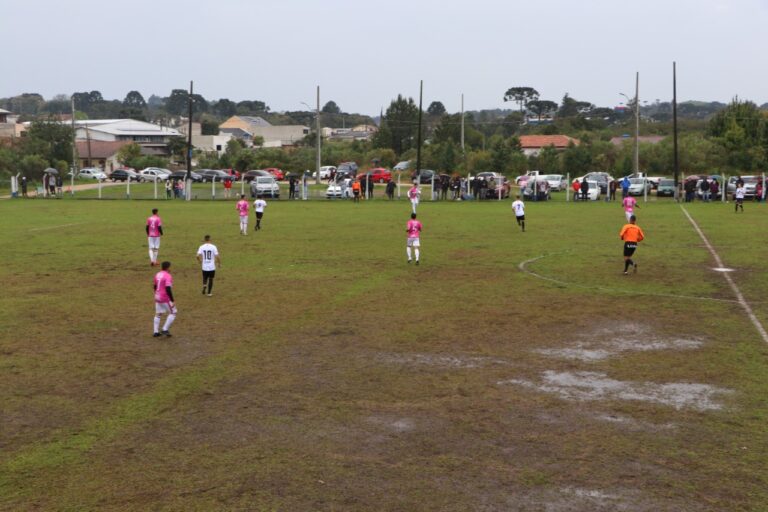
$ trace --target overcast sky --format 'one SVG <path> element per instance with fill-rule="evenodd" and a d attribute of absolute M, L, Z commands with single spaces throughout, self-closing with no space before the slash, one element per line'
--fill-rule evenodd
<path fill-rule="evenodd" d="M 187 88 L 191 79 L 205 99 L 263 100 L 274 110 L 302 110 L 302 101 L 314 106 L 316 85 L 321 86 L 321 104 L 334 99 L 344 111 L 377 115 L 399 93 L 418 99 L 419 80 L 424 79 L 424 106 L 438 99 L 451 111 L 459 111 L 462 92 L 467 110 L 512 107 L 501 99 L 510 86 L 533 86 L 543 98 L 559 102 L 564 94 L 605 107 L 622 103 L 620 92 L 633 96 L 635 71 L 640 71 L 640 100 L 671 100 L 672 60 L 678 61 L 678 99 L 729 101 L 734 95 L 760 103 L 768 102 L 768 67 L 763 56 L 768 42 L 768 0 L 646 0 L 642 2 L 615 0 L 524 0 L 386 0 L 135 0 L 128 2 L 85 0 L 0 0 L 4 45 L 0 83 L 0 98 L 35 91 L 48 98 L 56 94 L 100 90 L 106 99 L 122 99 L 129 90 L 167 96 L 173 88 Z"/>

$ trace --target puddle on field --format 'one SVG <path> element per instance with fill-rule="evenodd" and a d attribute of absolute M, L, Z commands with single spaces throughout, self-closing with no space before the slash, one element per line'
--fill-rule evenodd
<path fill-rule="evenodd" d="M 587 362 L 604 360 L 628 352 L 658 351 L 665 350 L 689 350 L 696 349 L 702 346 L 703 342 L 699 339 L 671 338 L 663 338 L 656 335 L 650 327 L 635 323 L 630 322 L 608 327 L 601 327 L 586 333 L 579 334 L 577 339 L 564 348 L 540 349 L 535 351 L 544 355 L 566 359 L 578 360 Z"/>
<path fill-rule="evenodd" d="M 722 409 L 723 405 L 718 399 L 732 391 L 704 384 L 690 383 L 661 383 L 621 381 L 609 378 L 605 373 L 581 371 L 577 372 L 564 372 L 546 371 L 542 373 L 540 383 L 522 379 L 513 379 L 496 382 L 500 385 L 515 385 L 557 395 L 566 400 L 586 401 L 615 400 L 641 401 L 660 404 L 680 409 L 692 409 L 702 411 Z"/>
<path fill-rule="evenodd" d="M 469 369 L 486 367 L 491 366 L 510 366 L 510 362 L 502 359 L 483 356 L 470 356 L 427 354 L 379 354 L 375 358 L 384 363 L 411 366 L 428 366 L 452 369 Z"/>
<path fill-rule="evenodd" d="M 551 512 L 573 512 L 578 511 L 601 512 L 666 512 L 688 510 L 687 504 L 672 500 L 661 501 L 637 490 L 631 489 L 614 489 L 606 490 L 572 487 L 566 487 L 558 489 L 541 489 L 529 491 L 518 495 L 514 500 L 510 500 L 509 509 L 516 510 Z"/>

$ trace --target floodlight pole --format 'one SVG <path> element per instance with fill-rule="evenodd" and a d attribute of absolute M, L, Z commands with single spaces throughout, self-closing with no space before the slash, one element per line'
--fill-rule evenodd
<path fill-rule="evenodd" d="M 192 124 L 193 102 L 193 81 L 190 81 L 190 86 L 188 98 L 188 133 L 186 162 L 187 164 L 187 172 L 185 180 L 186 200 L 191 202 L 191 187 L 192 157 Z"/>
<path fill-rule="evenodd" d="M 640 117 L 639 94 L 639 72 L 636 72 L 636 83 L 635 106 L 635 121 L 634 154 L 634 170 L 637 178 L 639 173 L 639 121 Z"/>
<path fill-rule="evenodd" d="M 673 108 L 673 142 L 674 164 L 674 177 L 675 197 L 676 201 L 679 201 L 679 161 L 678 138 L 677 109 L 676 78 L 676 62 L 673 62 L 673 100 L 672 104 Z"/>
<path fill-rule="evenodd" d="M 71 97 L 71 109 L 72 117 L 71 121 L 73 141 L 72 155 L 73 159 L 71 169 L 71 179 L 70 194 L 74 196 L 74 179 L 77 172 L 77 156 L 76 139 L 77 141 L 75 122 L 75 114 L 74 93 Z"/>
<path fill-rule="evenodd" d="M 419 107 L 418 122 L 417 145 L 417 160 L 416 167 L 417 173 L 416 175 L 420 183 L 421 160 L 422 130 L 422 110 L 423 88 L 423 79 L 420 82 Z"/>

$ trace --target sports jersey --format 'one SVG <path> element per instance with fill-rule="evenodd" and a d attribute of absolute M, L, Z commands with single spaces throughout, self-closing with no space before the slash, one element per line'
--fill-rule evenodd
<path fill-rule="evenodd" d="M 623 226 L 620 233 L 620 237 L 622 241 L 636 243 L 642 241 L 644 238 L 644 234 L 640 227 L 634 224 L 629 223 Z"/>
<path fill-rule="evenodd" d="M 157 215 L 152 215 L 147 219 L 148 233 L 148 237 L 157 237 L 161 236 L 160 229 L 162 225 L 161 218 Z"/>
<path fill-rule="evenodd" d="M 267 204 L 263 199 L 258 199 L 254 201 L 254 206 L 255 212 L 259 213 L 263 213 L 265 208 L 266 208 Z"/>
<path fill-rule="evenodd" d="M 420 189 L 415 186 L 408 191 L 408 196 L 411 200 L 418 199 L 420 194 Z"/>
<path fill-rule="evenodd" d="M 738 199 L 744 199 L 746 191 L 744 187 L 737 187 L 735 193 L 735 198 Z"/>
<path fill-rule="evenodd" d="M 202 262 L 202 270 L 207 271 L 211 271 L 216 270 L 215 261 L 215 257 L 219 255 L 217 247 L 213 244 L 209 243 L 205 243 L 198 248 L 197 255 L 201 256 Z"/>
<path fill-rule="evenodd" d="M 422 225 L 420 221 L 412 219 L 408 221 L 407 226 L 408 238 L 419 238 L 420 233 L 422 229 Z"/>
<path fill-rule="evenodd" d="M 524 216 L 524 205 L 523 201 L 519 200 L 517 200 L 512 203 L 512 207 L 515 212 L 515 216 L 520 217 Z"/>
<path fill-rule="evenodd" d="M 170 302 L 170 298 L 167 293 L 166 287 L 172 287 L 173 281 L 171 274 L 166 271 L 162 270 L 156 274 L 154 278 L 155 291 L 154 295 L 156 303 L 166 303 Z"/>
<path fill-rule="evenodd" d="M 637 202 L 635 198 L 631 196 L 627 196 L 627 197 L 623 199 L 622 204 L 624 208 L 625 212 L 632 213 Z"/>
<path fill-rule="evenodd" d="M 236 208 L 238 211 L 240 216 L 248 216 L 249 206 L 248 202 L 245 200 L 241 200 L 236 203 Z"/>

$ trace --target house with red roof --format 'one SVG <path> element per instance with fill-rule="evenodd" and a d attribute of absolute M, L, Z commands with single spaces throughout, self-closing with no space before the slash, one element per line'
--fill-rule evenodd
<path fill-rule="evenodd" d="M 523 152 L 526 156 L 537 156 L 545 147 L 552 146 L 559 151 L 565 150 L 570 144 L 579 145 L 580 140 L 564 135 L 524 135 L 519 137 L 521 148 Z"/>

